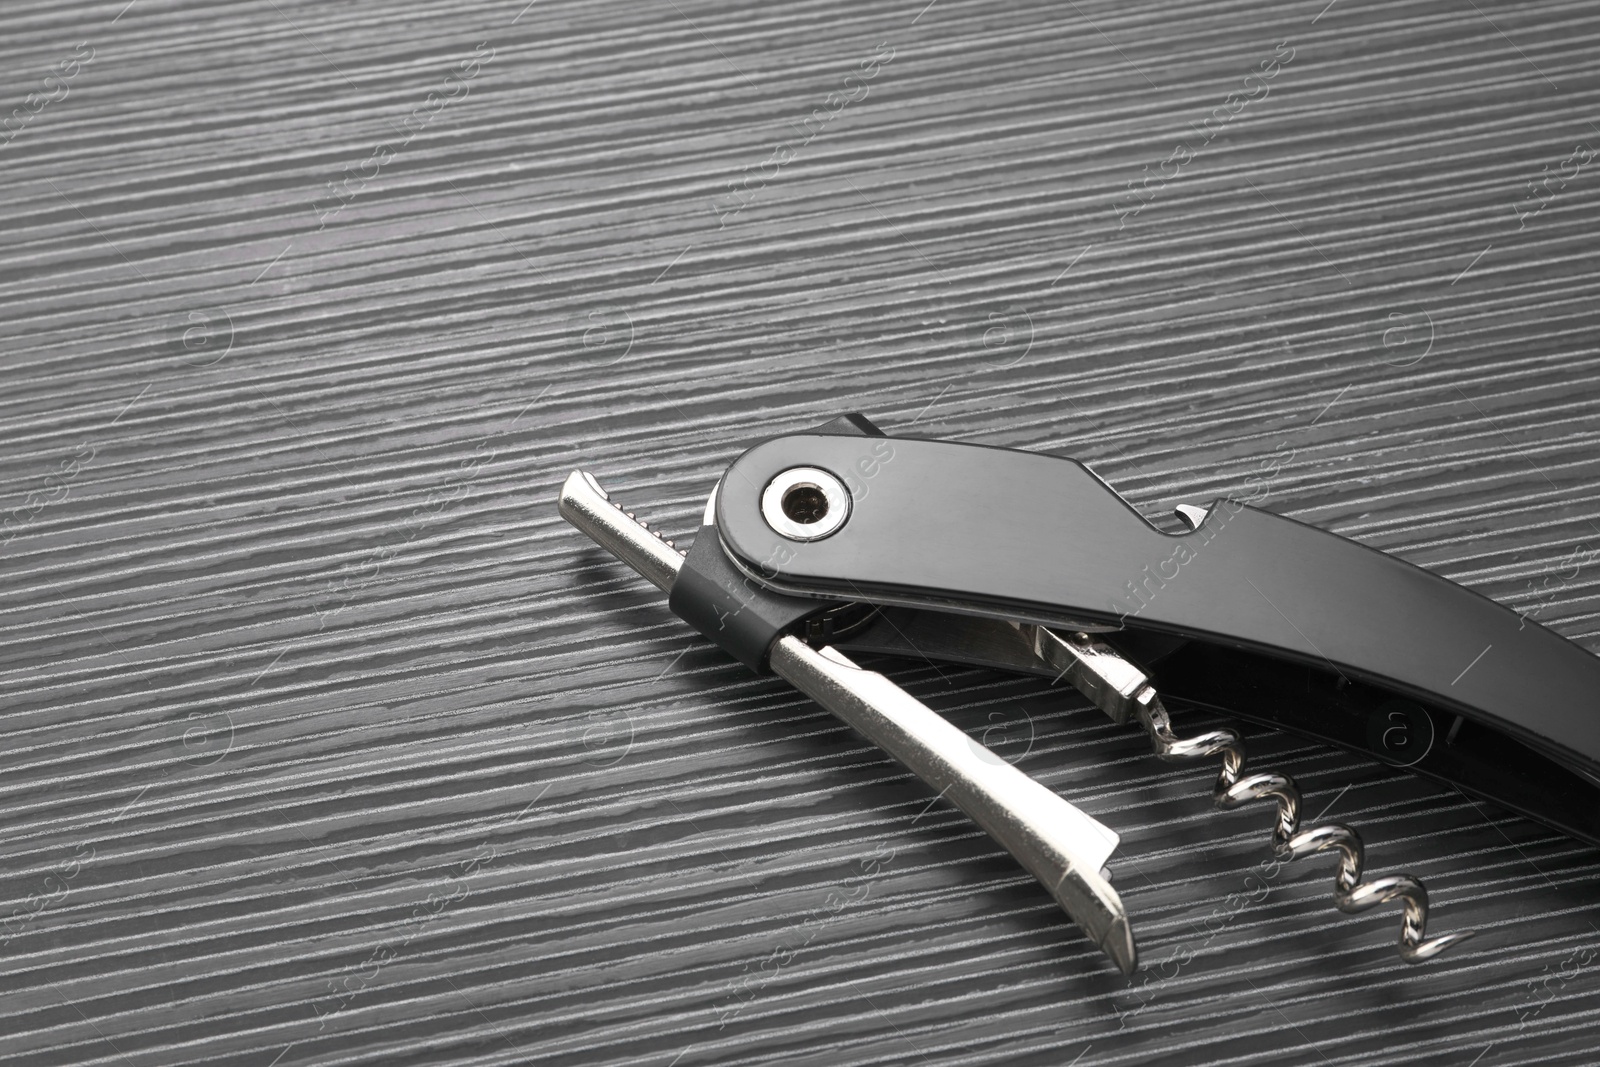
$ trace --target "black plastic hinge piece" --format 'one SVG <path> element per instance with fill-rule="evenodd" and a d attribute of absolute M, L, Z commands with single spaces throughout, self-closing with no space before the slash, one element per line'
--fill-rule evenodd
<path fill-rule="evenodd" d="M 739 571 L 723 552 L 715 525 L 700 528 L 669 595 L 669 608 L 698 631 L 758 673 L 767 673 L 767 655 L 772 644 L 782 635 L 811 617 L 838 605 L 828 601 L 787 596 L 766 591 L 756 581 Z"/>
<path fill-rule="evenodd" d="M 743 573 L 727 558 L 715 525 L 700 528 L 669 595 L 669 608 L 710 640 L 759 673 L 768 673 L 767 658 L 772 644 L 782 635 L 800 628 L 806 621 L 840 608 L 842 602 L 790 596 L 766 591 L 756 580 Z M 863 415 L 851 413 L 834 419 L 811 432 L 835 436 L 886 436 Z"/>

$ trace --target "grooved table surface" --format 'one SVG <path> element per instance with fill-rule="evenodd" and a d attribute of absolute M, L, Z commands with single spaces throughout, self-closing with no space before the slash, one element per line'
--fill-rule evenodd
<path fill-rule="evenodd" d="M 1362 831 L 1372 873 L 1413 872 L 1432 893 L 1431 931 L 1476 928 L 1479 936 L 1420 969 L 1397 960 L 1398 910 L 1341 915 L 1325 858 L 1272 864 L 1266 807 L 1214 811 L 1211 766 L 1158 763 L 1142 738 L 1041 681 L 912 660 L 879 664 L 904 687 L 1123 835 L 1113 866 L 1142 947 L 1144 970 L 1124 981 L 1013 862 L 930 790 L 790 688 L 750 674 L 671 617 L 661 596 L 557 518 L 556 487 L 581 465 L 670 536 L 689 537 L 716 475 L 749 443 L 857 409 L 890 431 L 1072 454 L 1161 524 L 1176 504 L 1238 495 L 1440 572 L 1600 653 L 1600 159 L 1599 8 L 1576 0 L 1217 0 L 963 0 L 765 5 L 708 0 L 11 3 L 0 17 L 0 566 L 0 1064 L 1000 1064 L 1594 1064 L 1600 1036 L 1600 859 L 1591 848 L 1361 756 L 1250 728 L 1252 766 L 1293 772 L 1318 811 Z"/>

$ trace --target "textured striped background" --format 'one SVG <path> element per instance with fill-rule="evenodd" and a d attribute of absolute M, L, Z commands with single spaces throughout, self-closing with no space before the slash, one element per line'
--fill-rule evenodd
<path fill-rule="evenodd" d="M 0 519 L 0 909 L 0 1064 L 355 1063 L 1324 1065 L 1594 1063 L 1600 1034 L 1600 865 L 1594 851 L 1366 760 L 1255 730 L 1251 750 L 1365 833 L 1372 868 L 1425 878 L 1438 930 L 1478 927 L 1478 939 L 1423 969 L 1402 968 L 1394 911 L 1341 916 L 1324 862 L 1287 866 L 1237 912 L 1227 902 L 1269 856 L 1266 811 L 1212 812 L 1209 770 L 1157 764 L 1141 740 L 1034 680 L 900 663 L 897 680 L 1123 834 L 1116 870 L 1147 961 L 1132 985 L 1118 978 L 1030 880 L 951 809 L 804 699 L 696 641 L 655 595 L 556 518 L 555 487 L 581 463 L 673 533 L 688 534 L 716 473 L 751 440 L 861 409 L 890 430 L 1072 453 L 1151 515 L 1234 491 L 1276 456 L 1266 504 L 1468 583 L 1600 653 L 1599 160 L 1519 221 L 1528 183 L 1600 141 L 1594 4 L 1481 0 L 801 2 L 780 7 L 704 0 L 109 3 L 8 2 L 0 14 L 0 112 L 28 116 L 0 148 Z M 1120 227 L 1116 205 L 1264 61 L 1293 50 L 1270 84 Z M 792 145 L 732 216 L 727 187 Z M 805 121 L 838 90 L 852 100 L 804 145 Z"/>

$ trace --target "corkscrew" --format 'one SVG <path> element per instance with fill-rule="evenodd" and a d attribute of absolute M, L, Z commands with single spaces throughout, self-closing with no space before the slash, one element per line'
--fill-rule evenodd
<path fill-rule="evenodd" d="M 1399 955 L 1418 964 L 1471 936 L 1470 930 L 1425 937 L 1429 898 L 1423 884 L 1406 874 L 1362 880 L 1365 857 L 1361 836 L 1339 823 L 1300 829 L 1300 790 L 1287 774 L 1244 772 L 1245 745 L 1231 728 L 1180 738 L 1163 701 L 1224 713 L 1363 753 L 1600 845 L 1600 659 L 1477 594 L 1381 552 L 1233 500 L 1177 508 L 1188 532 L 1171 534 L 1149 523 L 1090 470 L 1072 459 L 962 443 L 888 437 L 860 415 L 846 415 L 815 430 L 762 441 L 739 457 L 712 488 L 700 529 L 685 553 L 621 509 L 590 474 L 575 471 L 561 488 L 561 514 L 667 593 L 671 610 L 752 669 L 784 678 L 899 760 L 1000 842 L 1125 973 L 1137 964 L 1132 928 L 1107 866 L 1120 840 L 1113 830 L 991 753 L 881 675 L 859 667 L 852 657 L 864 653 L 946 660 L 1067 680 L 1118 723 L 1141 725 L 1162 760 L 1222 759 L 1213 801 L 1226 810 L 1263 798 L 1277 802 L 1272 847 L 1283 858 L 1336 854 L 1334 904 L 1350 914 L 1395 901 L 1403 908 Z"/>
<path fill-rule="evenodd" d="M 1340 853 L 1334 893 L 1337 908 L 1352 914 L 1398 899 L 1405 909 L 1398 953 L 1408 963 L 1421 963 L 1473 935 L 1473 931 L 1459 931 L 1429 939 L 1424 936 L 1429 902 L 1424 885 L 1407 874 L 1363 881 L 1364 847 L 1359 833 L 1343 824 L 1326 824 L 1303 831 L 1299 829 L 1301 796 L 1294 779 L 1284 773 L 1257 773 L 1241 778 L 1247 754 L 1240 733 L 1226 727 L 1183 739 L 1174 732 L 1169 713 L 1141 671 L 1104 643 L 1083 632 L 1065 637 L 1045 628 L 1036 628 L 1035 645 L 1046 662 L 1063 664 L 1063 671 L 1078 689 L 1119 722 L 1134 718 L 1149 736 L 1155 753 L 1162 760 L 1176 762 L 1221 756 L 1222 765 L 1212 794 L 1215 805 L 1223 809 L 1238 808 L 1254 800 L 1272 798 L 1278 803 L 1272 841 L 1278 856 L 1291 860 L 1331 849 Z"/>

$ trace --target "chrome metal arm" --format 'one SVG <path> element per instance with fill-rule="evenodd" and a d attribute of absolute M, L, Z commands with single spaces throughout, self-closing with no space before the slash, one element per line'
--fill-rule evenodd
<path fill-rule="evenodd" d="M 1101 872 L 1119 841 L 1117 834 L 998 756 L 880 674 L 860 668 L 836 649 L 814 650 L 795 637 L 787 635 L 774 645 L 770 660 L 773 671 L 864 735 L 966 813 L 1044 885 L 1058 903 L 1127 974 L 1136 964 L 1135 944 L 1120 898 Z"/>

